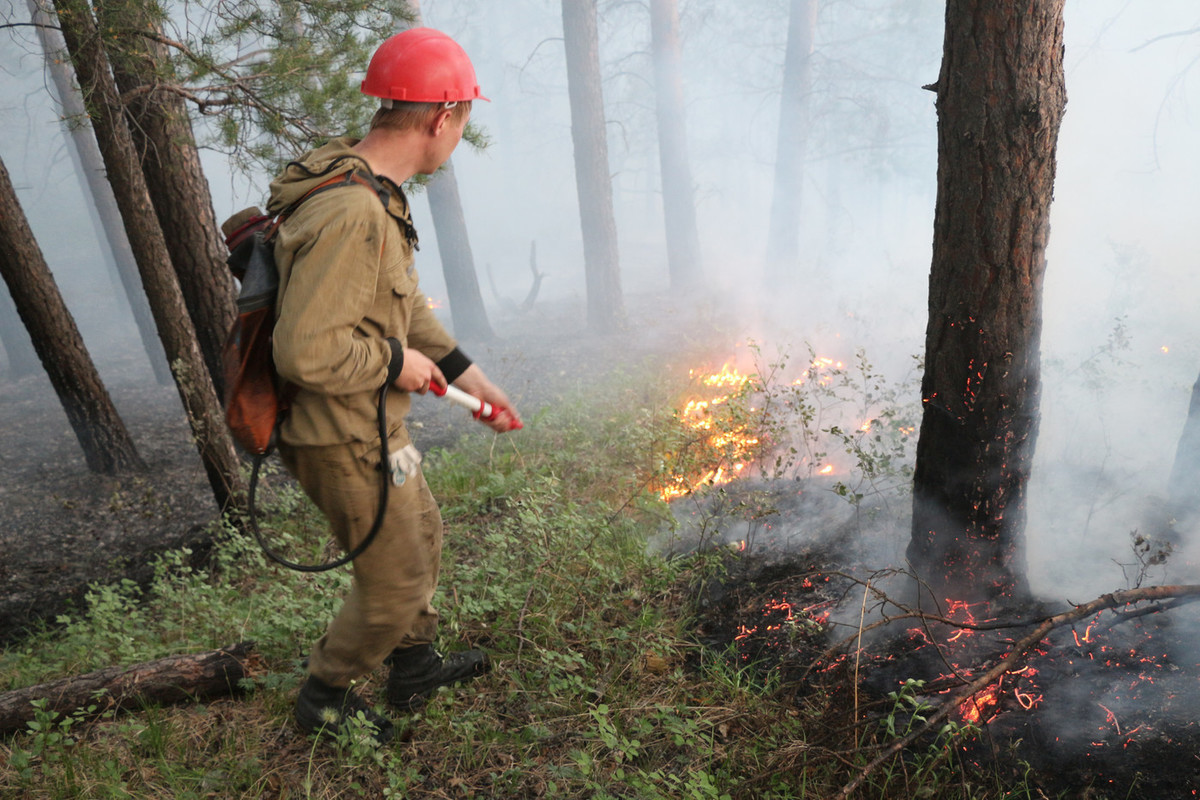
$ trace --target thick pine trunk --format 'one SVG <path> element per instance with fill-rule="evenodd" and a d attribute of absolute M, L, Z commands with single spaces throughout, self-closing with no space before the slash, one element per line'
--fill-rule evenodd
<path fill-rule="evenodd" d="M 769 289 L 777 289 L 780 285 L 795 281 L 799 262 L 799 231 L 806 156 L 811 125 L 812 61 L 819 0 L 792 0 L 783 76 L 773 195 L 769 220 L 765 272 Z"/>
<path fill-rule="evenodd" d="M 1175 519 L 1176 535 L 1190 533 L 1200 512 L 1200 377 L 1193 386 L 1187 417 L 1177 446 L 1175 458 L 1168 482 L 1168 513 Z"/>
<path fill-rule="evenodd" d="M 202 701 L 209 698 L 233 695 L 240 691 L 239 682 L 261 670 L 252 642 L 244 642 L 222 649 L 195 654 L 178 655 L 128 666 L 116 666 L 0 694 L 0 736 L 22 730 L 39 712 L 31 703 L 37 700 L 45 701 L 42 710 L 64 716 L 79 714 L 85 717 L 94 717 L 109 711 L 142 707 L 148 704 L 169 704 Z"/>
<path fill-rule="evenodd" d="M 595 0 L 562 0 L 563 23 L 571 115 L 577 190 L 581 219 L 587 293 L 587 314 L 589 324 L 598 331 L 612 331 L 625 320 L 620 281 L 620 270 L 608 154 L 600 69 L 598 24 Z"/>
<path fill-rule="evenodd" d="M 235 317 L 236 297 L 233 279 L 225 263 L 225 250 L 213 209 L 209 186 L 203 173 L 191 123 L 183 100 L 173 93 L 155 90 L 157 75 L 168 57 L 165 46 L 140 33 L 158 34 L 158 26 L 144 0 L 110 0 L 97 6 L 104 29 L 121 32 L 105 41 L 116 82 L 124 101 L 130 132 L 165 241 L 208 371 L 220 398 L 224 396 L 224 372 L 221 354 L 224 341 Z"/>
<path fill-rule="evenodd" d="M 924 408 L 917 453 L 910 562 L 939 598 L 955 597 L 970 600 L 1020 598 L 1025 592 L 1023 550 L 1027 488 L 1037 432 L 1040 373 L 1041 303 L 1058 133 L 1066 101 L 1063 67 L 1063 0 L 1036 0 L 1019 6 L 976 0 L 951 0 L 947 7 L 944 58 L 937 85 L 939 167 L 922 396 Z"/>
<path fill-rule="evenodd" d="M 92 200 L 96 217 L 94 223 L 102 233 L 101 239 L 108 245 L 118 291 L 126 300 L 150 363 L 160 384 L 167 385 L 171 380 L 170 369 L 155 330 L 154 321 L 142 285 L 136 262 L 126 236 L 112 190 L 105 177 L 105 167 L 95 139 L 82 120 L 86 119 L 86 109 L 73 80 L 73 75 L 56 19 L 44 9 L 39 0 L 27 0 L 45 55 L 47 70 L 53 81 L 71 143 L 70 150 L 83 187 Z"/>
<path fill-rule="evenodd" d="M 676 0 L 651 0 L 650 5 L 653 54 L 656 84 L 656 114 L 662 181 L 664 219 L 671 289 L 678 291 L 690 291 L 699 287 L 703 279 L 703 268 L 696 217 L 693 181 L 688 154 L 679 33 L 679 14 Z"/>
<path fill-rule="evenodd" d="M 196 341 L 196 336 L 171 265 L 166 244 L 150 201 L 143 174 L 124 119 L 121 101 L 112 77 L 87 0 L 56 0 L 56 8 L 66 43 L 82 87 L 95 134 L 138 266 L 160 337 L 165 350 L 217 505 L 223 510 L 244 505 L 245 490 L 236 453 L 212 382 Z"/>
<path fill-rule="evenodd" d="M 4 164 L 0 161 L 0 273 L 8 287 L 17 309 L 83 451 L 90 470 L 107 474 L 146 469 L 129 434 L 100 378 L 25 217 Z"/>

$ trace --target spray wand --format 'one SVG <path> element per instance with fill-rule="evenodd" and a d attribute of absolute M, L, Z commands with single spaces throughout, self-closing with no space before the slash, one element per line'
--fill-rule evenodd
<path fill-rule="evenodd" d="M 475 419 L 489 422 L 493 421 L 499 416 L 503 409 L 498 408 L 487 402 L 473 396 L 452 385 L 441 386 L 435 383 L 431 383 L 429 388 L 431 392 L 469 410 Z M 509 430 L 517 430 L 523 427 L 519 420 Z"/>

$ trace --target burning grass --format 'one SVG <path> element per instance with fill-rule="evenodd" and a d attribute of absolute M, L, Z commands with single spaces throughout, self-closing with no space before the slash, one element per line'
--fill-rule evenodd
<path fill-rule="evenodd" d="M 780 433 L 807 414 L 795 463 L 765 461 L 761 449 L 743 470 L 798 466 L 827 495 L 853 501 L 889 480 L 883 460 L 906 424 L 884 404 L 859 421 L 862 403 L 836 402 L 830 391 L 857 374 L 828 365 L 828 382 L 729 378 L 728 397 L 705 430 L 687 426 L 676 402 L 695 383 L 615 377 L 603 405 L 572 398 L 532 420 L 520 438 L 483 439 L 427 456 L 426 467 L 449 527 L 441 596 L 444 644 L 483 646 L 492 653 L 497 669 L 466 688 L 442 691 L 421 713 L 400 718 L 398 741 L 379 751 L 350 736 L 334 745 L 314 743 L 295 729 L 290 710 L 302 674 L 301 657 L 346 588 L 346 574 L 302 575 L 264 564 L 252 543 L 227 532 L 205 570 L 188 569 L 185 555 L 164 559 L 148 592 L 129 584 L 92 588 L 87 608 L 0 654 L 0 686 L 11 688 L 93 668 L 254 639 L 267 665 L 242 698 L 86 720 L 42 715 L 28 731 L 0 743 L 0 797 L 464 797 L 815 798 L 832 796 L 889 745 L 933 712 L 924 687 L 901 679 L 875 692 L 862 680 L 867 661 L 829 655 L 830 640 L 846 633 L 830 611 L 860 588 L 837 549 L 776 565 L 723 547 L 666 559 L 649 553 L 646 538 L 675 521 L 660 494 L 662 475 L 695 465 L 702 484 L 686 498 L 714 490 L 700 452 L 726 459 L 725 445 L 708 438 L 721 427 L 752 425 L 759 443 L 780 444 Z M 891 758 L 857 789 L 857 797 L 1001 798 L 1038 796 L 1016 759 L 992 762 L 983 772 L 963 751 L 980 729 L 964 718 Z M 274 519 L 284 544 L 300 557 L 323 555 L 320 517 L 289 483 L 275 478 Z M 839 476 L 813 478 L 836 454 L 846 470 Z M 850 471 L 865 462 L 880 467 L 864 484 Z M 363 692 L 376 697 L 378 674 L 364 681 Z M 803 437 L 815 430 L 842 450 Z M 976 696 L 981 717 L 992 708 Z"/>

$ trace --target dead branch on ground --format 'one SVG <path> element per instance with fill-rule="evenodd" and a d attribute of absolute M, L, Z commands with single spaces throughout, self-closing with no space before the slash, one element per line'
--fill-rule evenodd
<path fill-rule="evenodd" d="M 22 730 L 39 712 L 69 715 L 83 710 L 83 716 L 97 716 L 105 712 L 150 704 L 172 704 L 238 693 L 240 680 L 261 672 L 261 662 L 252 642 L 242 642 L 222 649 L 192 654 L 176 655 L 134 665 L 109 667 L 82 675 L 72 676 L 0 694 L 0 736 Z"/>

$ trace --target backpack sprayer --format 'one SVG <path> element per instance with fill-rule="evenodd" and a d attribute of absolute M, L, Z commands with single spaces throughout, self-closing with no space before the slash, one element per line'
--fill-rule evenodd
<path fill-rule="evenodd" d="M 226 377 L 226 419 L 236 442 L 254 458 L 248 490 L 249 527 L 267 557 L 284 566 L 301 572 L 321 572 L 347 564 L 362 554 L 378 534 L 386 513 L 390 485 L 399 486 L 416 474 L 422 456 L 411 444 L 389 455 L 386 413 L 387 383 L 379 390 L 377 416 L 382 477 L 379 492 L 378 509 L 369 532 L 359 544 L 339 558 L 320 564 L 299 564 L 270 549 L 258 525 L 255 496 L 262 463 L 274 449 L 280 425 L 296 392 L 295 387 L 283 383 L 275 371 L 271 350 L 271 335 L 275 324 L 274 309 L 279 281 L 273 250 L 273 239 L 281 223 L 306 199 L 324 190 L 357 183 L 371 189 L 387 207 L 388 192 L 373 176 L 353 170 L 324 181 L 276 215 L 262 214 L 257 208 L 247 209 L 227 221 L 223 227 L 230 254 L 227 264 L 241 285 L 238 301 L 238 315 L 222 350 Z M 469 409 L 476 419 L 490 422 L 497 418 L 501 410 L 454 387 L 431 385 L 433 392 Z M 332 171 L 339 163 L 334 161 L 325 172 Z M 517 420 L 512 429 L 522 427 Z"/>

